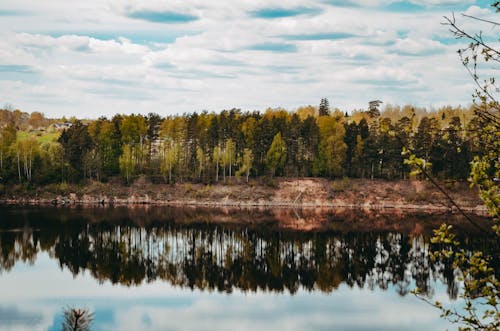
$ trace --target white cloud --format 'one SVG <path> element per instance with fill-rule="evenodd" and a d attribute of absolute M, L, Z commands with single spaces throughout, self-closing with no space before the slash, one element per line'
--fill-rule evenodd
<path fill-rule="evenodd" d="M 470 7 L 463 13 L 470 16 L 478 17 L 480 18 L 492 14 L 492 12 L 490 9 L 486 8 L 482 8 L 478 6 L 475 5 Z"/>
<path fill-rule="evenodd" d="M 1 81 L 0 104 L 8 102 L 27 111 L 41 110 L 50 116 L 60 116 L 69 112 L 82 116 L 95 117 L 116 112 L 149 112 L 153 110 L 163 114 L 207 109 L 216 111 L 225 108 L 264 109 L 268 106 L 282 106 L 293 109 L 303 104 L 316 104 L 321 97 L 334 98 L 334 105 L 347 110 L 366 106 L 366 94 L 382 95 L 390 103 L 417 103 L 421 105 L 468 104 L 472 91 L 465 91 L 471 80 L 456 59 L 456 45 L 445 45 L 441 42 L 452 38 L 446 28 L 441 25 L 443 15 L 448 15 L 455 6 L 464 6 L 474 1 L 426 1 L 418 3 L 436 7 L 430 11 L 408 12 L 390 12 L 379 10 L 377 5 L 387 5 L 393 1 L 367 1 L 369 8 L 328 6 L 326 1 L 294 0 L 280 2 L 279 8 L 320 8 L 318 13 L 273 19 L 257 19 L 250 14 L 257 9 L 277 8 L 275 1 L 235 1 L 226 0 L 207 3 L 201 0 L 183 1 L 87 1 L 76 6 L 65 1 L 56 1 L 40 4 L 25 0 L 5 0 L 5 8 L 30 11 L 30 16 L 11 17 L 1 21 L 0 63 L 29 66 L 37 70 L 31 82 L 28 74 L 18 78 L 13 74 Z M 176 24 L 165 24 L 126 17 L 135 10 L 181 13 L 196 16 L 197 20 Z M 470 5 L 466 13 L 477 16 L 487 15 L 490 10 Z M 385 80 L 403 84 L 388 90 L 387 85 L 376 86 L 375 82 Z M 252 50 L 256 44 L 269 50 Z M 358 93 L 362 85 L 367 93 Z M 363 76 L 366 84 L 359 84 Z"/>
<path fill-rule="evenodd" d="M 407 54 L 410 55 L 431 55 L 437 53 L 446 51 L 447 48 L 442 44 L 434 40 L 421 38 L 407 38 L 403 39 L 399 39 L 396 43 L 391 49 L 403 55 Z"/>
<path fill-rule="evenodd" d="M 472 4 L 476 2 L 476 0 L 421 0 L 417 1 L 411 1 L 414 3 L 418 4 L 437 5 L 444 6 L 442 5 L 452 6 L 461 5 Z"/>

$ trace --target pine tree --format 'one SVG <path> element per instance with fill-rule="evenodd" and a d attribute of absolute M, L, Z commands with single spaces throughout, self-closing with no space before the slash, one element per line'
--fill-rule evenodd
<path fill-rule="evenodd" d="M 319 116 L 328 116 L 330 112 L 329 109 L 329 102 L 327 98 L 322 98 L 320 102 L 319 109 Z"/>
<path fill-rule="evenodd" d="M 382 102 L 383 101 L 378 100 L 374 100 L 369 102 L 368 113 L 371 119 L 372 118 L 376 118 L 380 116 L 380 112 L 379 107 Z"/>

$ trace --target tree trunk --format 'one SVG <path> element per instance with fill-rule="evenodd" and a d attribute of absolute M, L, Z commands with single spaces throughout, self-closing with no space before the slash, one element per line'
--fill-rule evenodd
<path fill-rule="evenodd" d="M 24 158 L 23 163 L 24 172 L 25 176 L 29 182 L 28 164 L 27 154 L 24 154 L 23 157 Z"/>
<path fill-rule="evenodd" d="M 216 166 L 216 182 L 218 182 L 219 178 L 219 162 L 217 159 Z"/>
<path fill-rule="evenodd" d="M 61 183 L 65 182 L 64 181 L 64 155 L 62 155 L 61 158 Z"/>
<path fill-rule="evenodd" d="M 171 184 L 172 180 L 172 164 L 173 163 L 169 162 L 169 184 Z"/>
<path fill-rule="evenodd" d="M 20 153 L 18 149 L 17 154 L 17 163 L 18 171 L 19 181 L 21 184 L 22 180 L 21 176 L 20 161 Z"/>

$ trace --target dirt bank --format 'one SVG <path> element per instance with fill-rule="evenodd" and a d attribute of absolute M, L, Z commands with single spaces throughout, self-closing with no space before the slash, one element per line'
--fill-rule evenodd
<path fill-rule="evenodd" d="M 172 205 L 229 206 L 249 207 L 254 206 L 271 207 L 275 206 L 312 207 L 339 207 L 373 209 L 417 210 L 434 211 L 453 211 L 450 202 L 428 181 L 397 181 L 350 179 L 331 180 L 315 178 L 295 179 L 275 179 L 263 181 L 252 181 L 248 184 L 234 180 L 230 183 L 213 185 L 186 183 L 179 183 L 174 185 L 154 184 L 141 177 L 128 187 L 117 182 L 101 183 L 95 182 L 85 185 L 54 185 L 28 190 L 17 187 L 4 191 L 0 203 L 7 204 L 105 204 L 121 205 L 144 204 Z M 467 182 L 441 183 L 464 210 L 483 215 L 486 210 L 475 189 L 470 189 Z"/>

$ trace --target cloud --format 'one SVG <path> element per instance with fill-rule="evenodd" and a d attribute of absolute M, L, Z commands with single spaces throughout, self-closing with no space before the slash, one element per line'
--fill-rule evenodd
<path fill-rule="evenodd" d="M 475 0 L 364 0 L 352 1 L 330 0 L 323 0 L 322 2 L 333 5 L 337 7 L 356 7 L 361 8 L 363 7 L 380 8 L 387 10 L 398 11 L 405 11 L 410 12 L 414 10 L 420 10 L 433 7 L 454 6 L 466 5 L 475 3 Z"/>
<path fill-rule="evenodd" d="M 277 8 L 274 7 L 270 8 L 265 8 L 250 12 L 253 17 L 265 19 L 271 19 L 291 17 L 302 15 L 316 15 L 321 13 L 323 11 L 319 8 L 298 7 L 292 8 Z"/>
<path fill-rule="evenodd" d="M 345 0 L 347 1 L 339 0 L 324 0 L 321 2 L 328 4 L 338 7 L 359 7 L 363 5 L 363 4 L 360 3 L 355 1 L 351 1 Z"/>
<path fill-rule="evenodd" d="M 258 43 L 260 44 L 255 44 L 248 47 L 247 48 L 248 50 L 261 51 L 265 51 L 283 53 L 295 52 L 297 51 L 297 47 L 293 44 L 285 43 Z"/>
<path fill-rule="evenodd" d="M 382 7 L 384 11 L 385 10 L 395 12 L 409 12 L 422 11 L 426 9 L 426 7 L 424 4 L 420 3 L 419 4 L 405 1 L 402 1 L 398 2 L 392 2 Z"/>
<path fill-rule="evenodd" d="M 490 9 L 486 8 L 482 8 L 474 5 L 470 7 L 463 13 L 470 16 L 478 17 L 482 17 L 487 16 L 492 14 L 492 12 Z"/>
<path fill-rule="evenodd" d="M 33 67 L 25 65 L 0 65 L 0 72 L 3 73 L 34 73 L 35 71 Z"/>
<path fill-rule="evenodd" d="M 143 20 L 156 23 L 175 24 L 192 22 L 198 20 L 198 17 L 193 15 L 178 12 L 168 11 L 156 11 L 142 10 L 140 11 L 135 11 L 128 13 L 127 17 L 131 18 Z"/>
<path fill-rule="evenodd" d="M 8 328 L 17 327 L 23 326 L 34 327 L 40 324 L 42 320 L 42 314 L 28 311 L 24 311 L 20 310 L 15 306 L 6 306 L 0 305 L 0 320 L 3 326 Z"/>
<path fill-rule="evenodd" d="M 40 73 L 34 67 L 27 65 L 22 65 L 13 64 L 9 65 L 0 65 L 0 81 L 10 81 L 23 82 L 27 84 L 34 84 L 40 82 Z"/>
<path fill-rule="evenodd" d="M 21 10 L 16 10 L 0 9 L 0 16 L 27 16 L 31 14 L 29 11 Z"/>
<path fill-rule="evenodd" d="M 363 67 L 354 69 L 351 73 L 353 82 L 392 82 L 389 84 L 394 84 L 395 82 L 406 85 L 409 84 L 416 83 L 418 80 L 415 73 L 410 73 L 405 70 L 401 68 L 394 68 L 390 66 L 378 66 L 374 67 Z"/>
<path fill-rule="evenodd" d="M 301 67 L 302 66 L 294 66 L 274 65 L 268 65 L 270 66 L 265 66 L 265 68 L 270 70 L 274 72 L 281 73 L 289 73 L 293 74 L 298 73 L 305 68 Z"/>
<path fill-rule="evenodd" d="M 63 35 L 58 37 L 54 37 L 47 35 L 22 33 L 15 36 L 18 43 L 28 48 L 51 49 L 58 49 L 65 52 L 71 51 L 82 52 L 109 53 L 132 54 L 142 54 L 148 51 L 150 48 L 143 45 L 133 43 L 126 38 L 120 37 L 116 40 L 112 39 L 108 40 L 97 39 L 89 36 L 71 35 Z"/>
<path fill-rule="evenodd" d="M 169 44 L 175 42 L 177 38 L 190 35 L 195 35 L 198 33 L 193 31 L 188 31 L 168 29 L 168 31 L 162 30 L 133 30 L 126 29 L 119 31 L 109 31 L 105 30 L 101 31 L 78 31 L 72 30 L 52 32 L 51 30 L 45 34 L 55 38 L 69 35 L 92 38 L 98 40 L 108 41 L 113 40 L 117 41 L 123 39 L 127 40 L 135 44 L 139 44 L 143 45 L 146 44 L 154 46 L 155 45 Z"/>
<path fill-rule="evenodd" d="M 52 117 L 73 112 L 82 116 L 99 117 L 95 109 L 102 109 L 108 116 L 117 111 L 149 113 L 150 109 L 159 109 L 163 115 L 205 109 L 216 111 L 224 108 L 261 109 L 277 106 L 294 109 L 304 104 L 316 104 L 322 96 L 331 97 L 337 107 L 345 111 L 366 106 L 366 95 L 374 95 L 386 102 L 403 104 L 413 102 L 417 105 L 466 104 L 470 103 L 470 79 L 462 68 L 455 52 L 463 42 L 452 37 L 446 27 L 441 25 L 442 17 L 455 10 L 490 18 L 488 6 L 468 0 L 421 1 L 363 0 L 354 1 L 284 0 L 277 4 L 269 0 L 250 1 L 156 0 L 140 3 L 130 0 L 103 2 L 89 0 L 76 6 L 62 0 L 34 3 L 27 0 L 2 0 L 2 10 L 25 11 L 31 15 L 5 16 L 0 21 L 0 61 L 1 65 L 0 104 L 11 102 L 25 111 L 39 110 Z M 419 5 L 419 10 L 387 10 L 393 7 Z M 120 94 L 143 95 L 142 100 L 124 99 Z M 457 14 L 468 29 L 475 32 L 476 28 Z M 398 69 L 400 72 L 379 76 L 383 70 Z M 495 30 L 487 35 L 497 38 Z M 358 93 L 361 85 L 367 93 Z M 95 93 L 109 89 L 110 93 Z"/>
<path fill-rule="evenodd" d="M 128 40 L 124 38 L 120 37 L 117 41 L 113 40 L 102 40 L 93 38 L 89 38 L 88 43 L 88 49 L 94 52 L 105 53 L 137 54 L 145 54 L 150 51 L 150 48 L 146 46 L 133 43 Z"/>
<path fill-rule="evenodd" d="M 137 93 L 137 90 L 129 89 L 124 89 L 114 88 L 107 86 L 104 88 L 102 87 L 90 88 L 83 90 L 87 93 L 100 97 L 112 99 L 116 99 L 136 101 L 147 100 L 151 100 L 153 95 L 146 93 Z"/>
<path fill-rule="evenodd" d="M 409 38 L 405 38 L 397 41 L 393 47 L 391 47 L 391 51 L 404 56 L 424 56 L 436 54 L 440 53 L 445 52 L 447 48 L 442 44 L 438 41 L 429 39 L 420 38 L 416 39 Z"/>
<path fill-rule="evenodd" d="M 279 36 L 286 40 L 302 41 L 315 40 L 331 40 L 346 39 L 356 37 L 356 35 L 351 33 L 341 32 L 319 32 L 321 33 L 307 34 L 309 33 L 303 34 L 299 34 L 287 35 Z"/>
<path fill-rule="evenodd" d="M 15 35 L 15 39 L 17 43 L 25 47 L 32 48 L 48 49 L 51 48 L 59 48 L 62 50 L 79 50 L 86 49 L 88 46 L 90 37 L 84 36 L 70 35 L 66 35 L 59 37 L 55 38 L 51 36 L 39 34 L 20 33 Z"/>
<path fill-rule="evenodd" d="M 419 3 L 431 6 L 454 6 L 472 4 L 476 2 L 476 0 L 413 0 L 409 2 L 415 3 Z"/>

